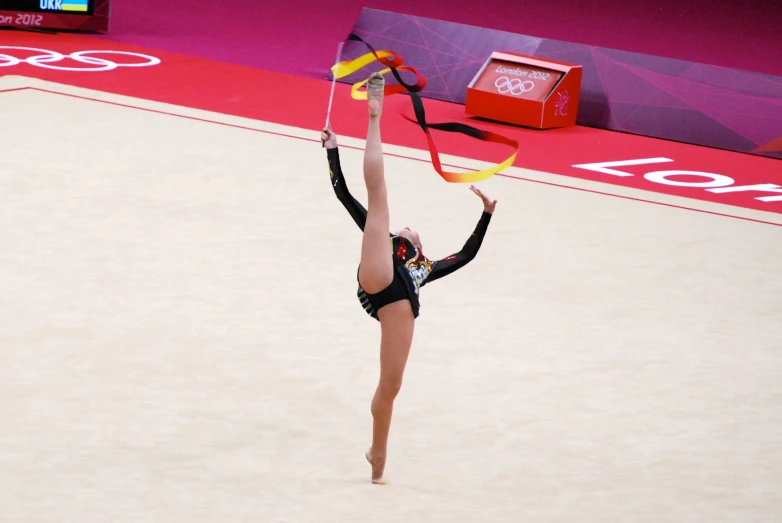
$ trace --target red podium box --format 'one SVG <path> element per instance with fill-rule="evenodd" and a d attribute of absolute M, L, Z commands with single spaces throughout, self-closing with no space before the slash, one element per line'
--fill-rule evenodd
<path fill-rule="evenodd" d="M 466 99 L 465 112 L 469 115 L 521 126 L 543 129 L 566 127 L 575 125 L 583 70 L 582 66 L 510 52 L 494 52 L 469 84 Z"/>

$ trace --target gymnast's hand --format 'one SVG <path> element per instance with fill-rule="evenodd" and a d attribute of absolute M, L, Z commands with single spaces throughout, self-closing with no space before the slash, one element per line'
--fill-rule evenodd
<path fill-rule="evenodd" d="M 483 192 L 473 185 L 471 185 L 469 189 L 482 199 L 484 206 L 484 211 L 490 214 L 493 214 L 498 200 L 492 200 L 486 196 Z"/>
<path fill-rule="evenodd" d="M 321 140 L 327 149 L 332 149 L 337 147 L 337 137 L 333 132 L 330 125 L 328 127 L 324 128 L 321 134 Z"/>

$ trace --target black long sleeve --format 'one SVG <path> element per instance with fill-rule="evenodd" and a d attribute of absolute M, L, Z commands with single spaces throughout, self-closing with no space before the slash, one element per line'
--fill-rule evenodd
<path fill-rule="evenodd" d="M 480 248 L 492 216 L 492 214 L 484 211 L 474 231 L 459 252 L 440 260 L 435 261 L 431 272 L 424 281 L 424 285 L 430 282 L 452 273 L 466 265 L 475 258 Z"/>
<path fill-rule="evenodd" d="M 346 184 L 344 176 L 341 167 L 339 157 L 338 148 L 327 149 L 327 155 L 329 166 L 332 186 L 338 199 L 343 205 L 361 230 L 363 231 L 366 221 L 367 211 L 351 194 Z"/>
<path fill-rule="evenodd" d="M 477 226 L 460 251 L 450 256 L 433 262 L 431 272 L 426 276 L 421 284 L 422 286 L 430 282 L 452 273 L 466 265 L 475 258 L 480 248 L 492 216 L 491 212 L 483 212 Z M 340 164 L 338 148 L 327 149 L 327 154 L 332 184 L 336 197 L 344 206 L 359 228 L 363 231 L 366 223 L 367 211 L 364 206 L 353 197 L 348 188 Z"/>

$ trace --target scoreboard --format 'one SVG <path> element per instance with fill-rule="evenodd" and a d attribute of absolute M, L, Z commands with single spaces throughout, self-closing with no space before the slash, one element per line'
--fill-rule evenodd
<path fill-rule="evenodd" d="M 54 13 L 92 15 L 94 8 L 94 1 L 86 0 L 5 0 L 0 4 L 4 10 L 34 13 Z"/>
<path fill-rule="evenodd" d="M 109 23 L 109 8 L 110 0 L 0 0 L 0 27 L 10 27 L 38 29 L 63 30 L 104 33 L 108 31 Z"/>

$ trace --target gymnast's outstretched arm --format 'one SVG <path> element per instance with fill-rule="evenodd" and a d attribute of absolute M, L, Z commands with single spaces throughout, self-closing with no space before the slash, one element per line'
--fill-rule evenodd
<path fill-rule="evenodd" d="M 450 256 L 434 262 L 431 272 L 422 284 L 422 286 L 430 282 L 452 273 L 466 265 L 475 258 L 482 244 L 483 239 L 490 223 L 497 201 L 489 199 L 476 187 L 472 186 L 471 190 L 483 200 L 484 208 L 477 226 L 460 251 Z"/>
<path fill-rule="evenodd" d="M 450 274 L 463 267 L 475 258 L 480 248 L 492 216 L 491 213 L 484 211 L 474 231 L 460 251 L 445 258 L 435 261 L 431 272 L 423 283 L 424 285 L 430 282 L 438 279 Z"/>
<path fill-rule="evenodd" d="M 321 138 L 325 137 L 324 142 L 327 149 L 327 155 L 329 166 L 332 186 L 338 199 L 343 205 L 361 230 L 363 231 L 366 221 L 367 211 L 363 205 L 354 198 L 347 187 L 344 175 L 342 171 L 339 156 L 339 152 L 336 141 L 336 137 L 332 131 L 326 130 Z"/>
<path fill-rule="evenodd" d="M 358 226 L 363 232 L 366 221 L 367 213 L 366 208 L 352 196 L 347 186 L 344 175 L 341 169 L 338 146 L 336 140 L 336 135 L 329 129 L 324 131 L 321 137 L 326 148 L 332 185 L 337 198 L 341 202 Z M 394 236 L 390 232 L 388 236 Z"/>

